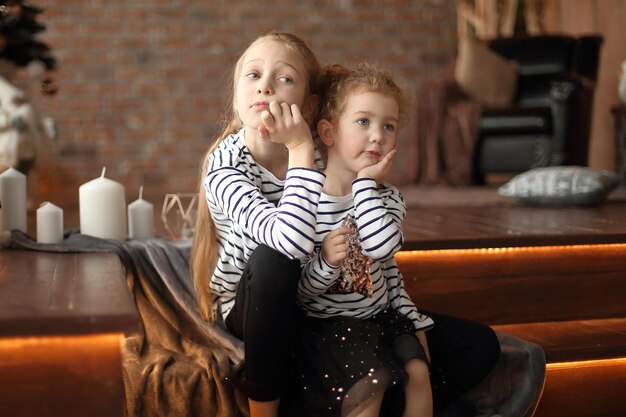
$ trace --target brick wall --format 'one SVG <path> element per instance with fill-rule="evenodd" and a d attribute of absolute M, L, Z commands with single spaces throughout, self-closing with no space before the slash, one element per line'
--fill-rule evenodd
<path fill-rule="evenodd" d="M 144 195 L 160 210 L 164 192 L 194 191 L 200 158 L 219 128 L 219 119 L 225 100 L 230 68 L 237 54 L 257 35 L 273 28 L 294 32 L 307 41 L 323 63 L 369 61 L 389 67 L 405 85 L 412 96 L 421 81 L 439 75 L 448 64 L 455 46 L 456 16 L 454 0 L 308 0 L 292 1 L 258 0 L 254 1 L 222 0 L 32 0 L 34 4 L 47 10 L 39 19 L 48 27 L 39 38 L 50 44 L 58 60 L 58 95 L 50 97 L 39 94 L 37 81 L 20 74 L 15 83 L 27 92 L 38 109 L 55 120 L 58 127 L 58 139 L 41 144 L 43 151 L 29 177 L 29 194 L 36 204 L 48 200 L 69 210 L 77 206 L 79 185 L 100 175 L 103 166 L 107 166 L 107 177 L 126 185 L 127 202 L 135 200 L 140 185 L 144 185 Z M 404 136 L 410 136 L 410 125 Z"/>

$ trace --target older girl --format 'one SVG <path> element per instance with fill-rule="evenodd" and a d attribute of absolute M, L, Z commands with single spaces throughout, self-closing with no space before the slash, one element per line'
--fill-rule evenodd
<path fill-rule="evenodd" d="M 301 39 L 289 33 L 272 32 L 258 38 L 246 49 L 237 62 L 233 74 L 233 93 L 230 119 L 224 130 L 205 156 L 200 185 L 200 202 L 193 243 L 191 266 L 201 312 L 206 320 L 222 319 L 230 331 L 244 342 L 245 367 L 241 388 L 248 397 L 251 417 L 276 416 L 290 374 L 288 364 L 293 352 L 293 342 L 297 325 L 296 289 L 300 271 L 300 258 L 308 257 L 312 251 L 318 201 L 325 175 L 314 167 L 314 148 L 309 123 L 315 113 L 320 66 L 313 53 Z"/>

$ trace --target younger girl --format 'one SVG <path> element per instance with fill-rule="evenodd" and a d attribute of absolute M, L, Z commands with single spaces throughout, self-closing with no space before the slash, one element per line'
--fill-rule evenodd
<path fill-rule="evenodd" d="M 230 119 L 223 132 L 205 156 L 200 185 L 200 203 L 193 242 L 191 266 L 201 312 L 206 320 L 222 319 L 230 331 L 244 341 L 245 367 L 241 388 L 248 397 L 251 417 L 276 416 L 289 374 L 288 362 L 292 356 L 298 313 L 296 302 L 297 283 L 300 275 L 300 259 L 309 256 L 313 249 L 317 206 L 325 175 L 314 168 L 314 147 L 309 125 L 317 107 L 316 97 L 320 72 L 319 63 L 304 42 L 292 34 L 272 32 L 258 38 L 246 49 L 237 62 L 233 74 L 233 93 Z"/>
<path fill-rule="evenodd" d="M 323 143 L 326 179 L 317 214 L 316 240 L 317 253 L 305 266 L 298 290 L 299 300 L 307 316 L 302 328 L 302 374 L 303 396 L 311 416 L 364 416 L 393 415 L 389 407 L 382 411 L 384 394 L 398 389 L 406 391 L 403 416 L 432 416 L 432 396 L 429 378 L 429 354 L 425 331 L 433 326 L 432 319 L 420 313 L 407 295 L 394 256 L 403 244 L 402 222 L 406 212 L 404 201 L 397 189 L 384 183 L 396 153 L 395 144 L 401 118 L 401 92 L 388 73 L 362 63 L 356 70 L 350 70 L 336 65 L 327 68 L 325 77 L 329 84 L 325 91 L 317 126 L 320 139 Z"/>

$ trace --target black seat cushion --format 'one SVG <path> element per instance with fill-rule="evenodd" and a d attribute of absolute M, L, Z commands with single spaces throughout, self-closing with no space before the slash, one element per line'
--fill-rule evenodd
<path fill-rule="evenodd" d="M 575 38 L 566 36 L 545 35 L 547 36 L 534 36 L 510 38 L 500 38 L 492 40 L 489 44 L 490 48 L 506 58 L 517 62 L 520 76 L 545 75 L 553 75 L 567 73 L 570 69 L 572 64 L 577 41 Z"/>
<path fill-rule="evenodd" d="M 512 135 L 508 136 L 494 136 L 483 138 L 479 144 L 480 150 L 478 154 L 477 166 L 480 172 L 502 172 L 506 173 L 523 172 L 531 168 L 544 166 L 548 165 L 550 161 L 551 143 L 551 137 L 544 135 Z"/>
<path fill-rule="evenodd" d="M 498 109 L 485 109 L 481 115 L 479 125 L 481 136 L 492 136 L 509 135 L 544 134 L 548 135 L 552 133 L 552 115 L 549 107 L 530 107 L 532 108 Z"/>
<path fill-rule="evenodd" d="M 552 101 L 551 92 L 553 82 L 557 80 L 565 79 L 565 77 L 557 77 L 553 75 L 537 75 L 533 76 L 519 77 L 518 86 L 518 90 L 516 96 L 516 100 L 517 106 L 524 107 L 549 107 Z"/>

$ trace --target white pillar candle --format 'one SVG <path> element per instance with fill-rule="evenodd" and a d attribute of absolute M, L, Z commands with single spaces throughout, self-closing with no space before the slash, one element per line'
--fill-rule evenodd
<path fill-rule="evenodd" d="M 43 202 L 37 210 L 36 215 L 37 243 L 54 244 L 61 243 L 63 240 L 63 210 L 59 207 L 49 202 Z"/>
<path fill-rule="evenodd" d="M 101 176 L 84 184 L 79 187 L 79 202 L 80 232 L 84 234 L 106 239 L 126 240 L 126 208 L 124 187 L 120 184 L 114 181 L 104 177 L 106 169 L 104 167 Z"/>
<path fill-rule="evenodd" d="M 142 198 L 143 190 L 143 185 L 139 192 L 139 198 L 130 204 L 128 206 L 128 237 L 132 239 L 142 239 L 154 237 L 154 208 L 152 204 Z"/>
<path fill-rule="evenodd" d="M 26 182 L 26 176 L 14 168 L 9 168 L 0 175 L 0 231 L 7 230 L 9 231 L 17 229 L 27 234 Z"/>

